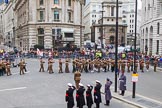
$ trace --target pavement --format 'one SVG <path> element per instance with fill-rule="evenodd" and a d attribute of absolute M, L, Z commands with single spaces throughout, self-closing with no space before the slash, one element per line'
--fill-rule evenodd
<path fill-rule="evenodd" d="M 132 98 L 132 93 L 128 91 L 127 90 L 124 96 L 122 96 L 117 93 L 112 92 L 113 98 L 124 102 L 130 104 L 139 108 L 162 108 L 162 102 L 157 101 L 141 95 L 137 94 L 136 94 L 135 98 Z"/>
<path fill-rule="evenodd" d="M 49 74 L 46 72 L 42 73 L 38 72 L 39 64 L 38 60 L 36 59 L 28 59 L 27 62 L 27 66 L 28 72 L 24 75 L 20 76 L 19 73 L 19 69 L 17 68 L 12 68 L 12 71 L 13 75 L 8 77 L 7 76 L 1 77 L 0 78 L 1 85 L 0 88 L 0 108 L 64 108 L 66 107 L 66 103 L 64 99 L 65 97 L 65 91 L 67 87 L 67 83 L 72 83 L 73 85 L 75 84 L 73 78 L 73 73 L 68 73 L 58 74 L 58 65 L 56 62 L 54 67 L 55 73 L 53 74 Z M 129 73 L 125 73 L 127 77 L 127 88 L 126 92 L 124 96 L 119 95 L 119 89 L 117 93 L 114 92 L 114 82 L 111 88 L 111 90 L 113 98 L 111 102 L 110 108 L 162 108 L 162 89 L 161 85 L 162 73 L 158 70 L 157 72 L 153 72 L 152 68 L 151 67 L 149 72 L 147 72 L 143 73 L 139 72 L 139 81 L 138 83 L 137 81 L 136 98 L 132 98 L 132 89 L 131 74 Z M 114 73 L 109 72 L 105 73 L 106 72 L 102 72 L 98 73 L 96 72 L 94 73 L 82 73 L 81 80 L 81 81 L 85 86 L 88 82 L 88 84 L 95 85 L 95 81 L 96 79 L 100 80 L 103 86 L 102 87 L 102 91 L 103 95 L 102 96 L 103 103 L 101 104 L 101 108 L 106 108 L 106 106 L 104 106 L 104 91 L 103 93 L 104 87 L 105 80 L 108 76 L 113 82 L 114 77 Z M 45 68 L 45 70 L 47 66 L 46 64 Z"/>

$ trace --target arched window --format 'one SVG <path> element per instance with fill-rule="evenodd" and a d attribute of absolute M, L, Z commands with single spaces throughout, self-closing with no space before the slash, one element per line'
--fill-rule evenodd
<path fill-rule="evenodd" d="M 159 34 L 160 30 L 160 23 L 157 23 L 157 34 Z"/>

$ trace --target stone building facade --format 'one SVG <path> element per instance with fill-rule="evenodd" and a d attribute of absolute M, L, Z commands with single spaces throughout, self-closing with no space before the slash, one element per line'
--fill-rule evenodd
<path fill-rule="evenodd" d="M 103 17 L 99 20 L 99 24 L 96 24 L 92 25 L 92 28 L 94 28 L 95 35 L 92 35 L 93 40 L 95 40 L 95 43 L 100 44 L 100 40 L 102 35 L 102 27 L 103 25 L 103 42 L 105 45 L 109 45 L 110 44 L 115 45 L 116 29 L 116 2 L 112 0 L 110 0 L 102 2 L 103 12 Z M 119 31 L 118 36 L 118 44 L 121 45 L 125 45 L 127 42 L 127 37 L 126 39 L 127 31 L 127 25 L 123 24 L 122 21 L 122 2 L 119 2 L 119 13 L 118 17 L 119 16 L 118 20 L 119 26 L 118 33 Z M 102 25 L 102 20 L 103 20 L 103 24 Z"/>
<path fill-rule="evenodd" d="M 162 53 L 162 1 L 160 0 L 142 0 L 142 21 L 140 35 L 141 33 L 141 47 L 140 47 L 142 52 L 144 52 L 148 54 L 152 54 L 154 55 L 156 54 L 161 55 Z"/>
<path fill-rule="evenodd" d="M 64 45 L 68 43 L 72 43 L 78 46 L 80 45 L 80 5 L 79 1 L 75 0 L 15 0 L 14 4 L 15 22 L 15 27 L 16 45 L 20 50 L 24 50 L 26 51 L 32 49 L 36 44 L 44 46 L 45 49 L 50 49 L 55 48 L 60 45 Z"/>

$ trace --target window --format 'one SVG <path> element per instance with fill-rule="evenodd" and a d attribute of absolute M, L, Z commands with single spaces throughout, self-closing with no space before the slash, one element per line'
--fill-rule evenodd
<path fill-rule="evenodd" d="M 160 28 L 160 23 L 157 23 L 157 34 L 159 34 Z"/>
<path fill-rule="evenodd" d="M 126 20 L 123 20 L 123 23 L 126 23 Z"/>
<path fill-rule="evenodd" d="M 61 39 L 61 29 L 52 29 L 52 33 L 54 37 L 55 36 L 56 41 L 57 39 Z"/>
<path fill-rule="evenodd" d="M 59 11 L 58 10 L 54 10 L 54 20 L 59 20 Z"/>
<path fill-rule="evenodd" d="M 125 14 L 124 16 L 123 14 L 123 18 L 126 18 Z"/>
<path fill-rule="evenodd" d="M 112 21 L 114 21 L 113 18 Z"/>
<path fill-rule="evenodd" d="M 91 16 L 94 17 L 94 15 Z"/>
<path fill-rule="evenodd" d="M 130 16 L 131 18 L 131 15 Z"/>
<path fill-rule="evenodd" d="M 96 5 L 91 6 L 94 8 L 96 8 Z"/>
<path fill-rule="evenodd" d="M 71 0 L 68 0 L 68 6 L 71 6 Z"/>
<path fill-rule="evenodd" d="M 40 12 L 40 19 L 41 21 L 44 20 L 44 11 L 42 9 Z"/>
<path fill-rule="evenodd" d="M 131 19 L 130 22 L 131 24 Z"/>
<path fill-rule="evenodd" d="M 130 32 L 131 34 L 131 29 Z"/>
<path fill-rule="evenodd" d="M 132 23 L 134 23 L 134 20 L 132 20 Z"/>
<path fill-rule="evenodd" d="M 133 34 L 133 29 L 132 32 Z"/>
<path fill-rule="evenodd" d="M 114 7 L 111 7 L 111 16 L 114 16 Z"/>
<path fill-rule="evenodd" d="M 40 2 L 40 5 L 42 5 L 44 4 L 44 0 L 40 0 L 39 4 Z"/>
<path fill-rule="evenodd" d="M 106 20 L 109 21 L 109 19 Z"/>
<path fill-rule="evenodd" d="M 156 53 L 159 54 L 159 40 L 157 40 L 157 49 Z"/>
<path fill-rule="evenodd" d="M 134 17 L 134 15 L 131 16 Z"/>
<path fill-rule="evenodd" d="M 131 24 L 130 27 L 131 29 Z"/>
<path fill-rule="evenodd" d="M 54 0 L 54 4 L 59 4 L 59 0 Z"/>
<path fill-rule="evenodd" d="M 44 29 L 42 28 L 38 28 L 38 35 L 40 35 L 44 34 Z"/>
<path fill-rule="evenodd" d="M 43 45 L 44 47 L 44 36 L 38 36 L 38 43 L 39 45 Z"/>
<path fill-rule="evenodd" d="M 65 37 L 68 38 L 72 38 L 73 37 L 73 33 L 65 33 Z"/>
<path fill-rule="evenodd" d="M 96 12 L 95 8 L 93 11 L 94 12 Z"/>

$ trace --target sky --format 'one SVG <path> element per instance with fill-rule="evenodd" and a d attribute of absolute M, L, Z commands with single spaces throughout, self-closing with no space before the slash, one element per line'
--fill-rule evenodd
<path fill-rule="evenodd" d="M 142 8 L 142 4 L 141 0 L 138 0 L 138 9 L 141 9 Z M 91 0 L 86 0 L 87 3 L 86 4 Z M 119 0 L 119 1 L 120 1 L 121 0 Z"/>

